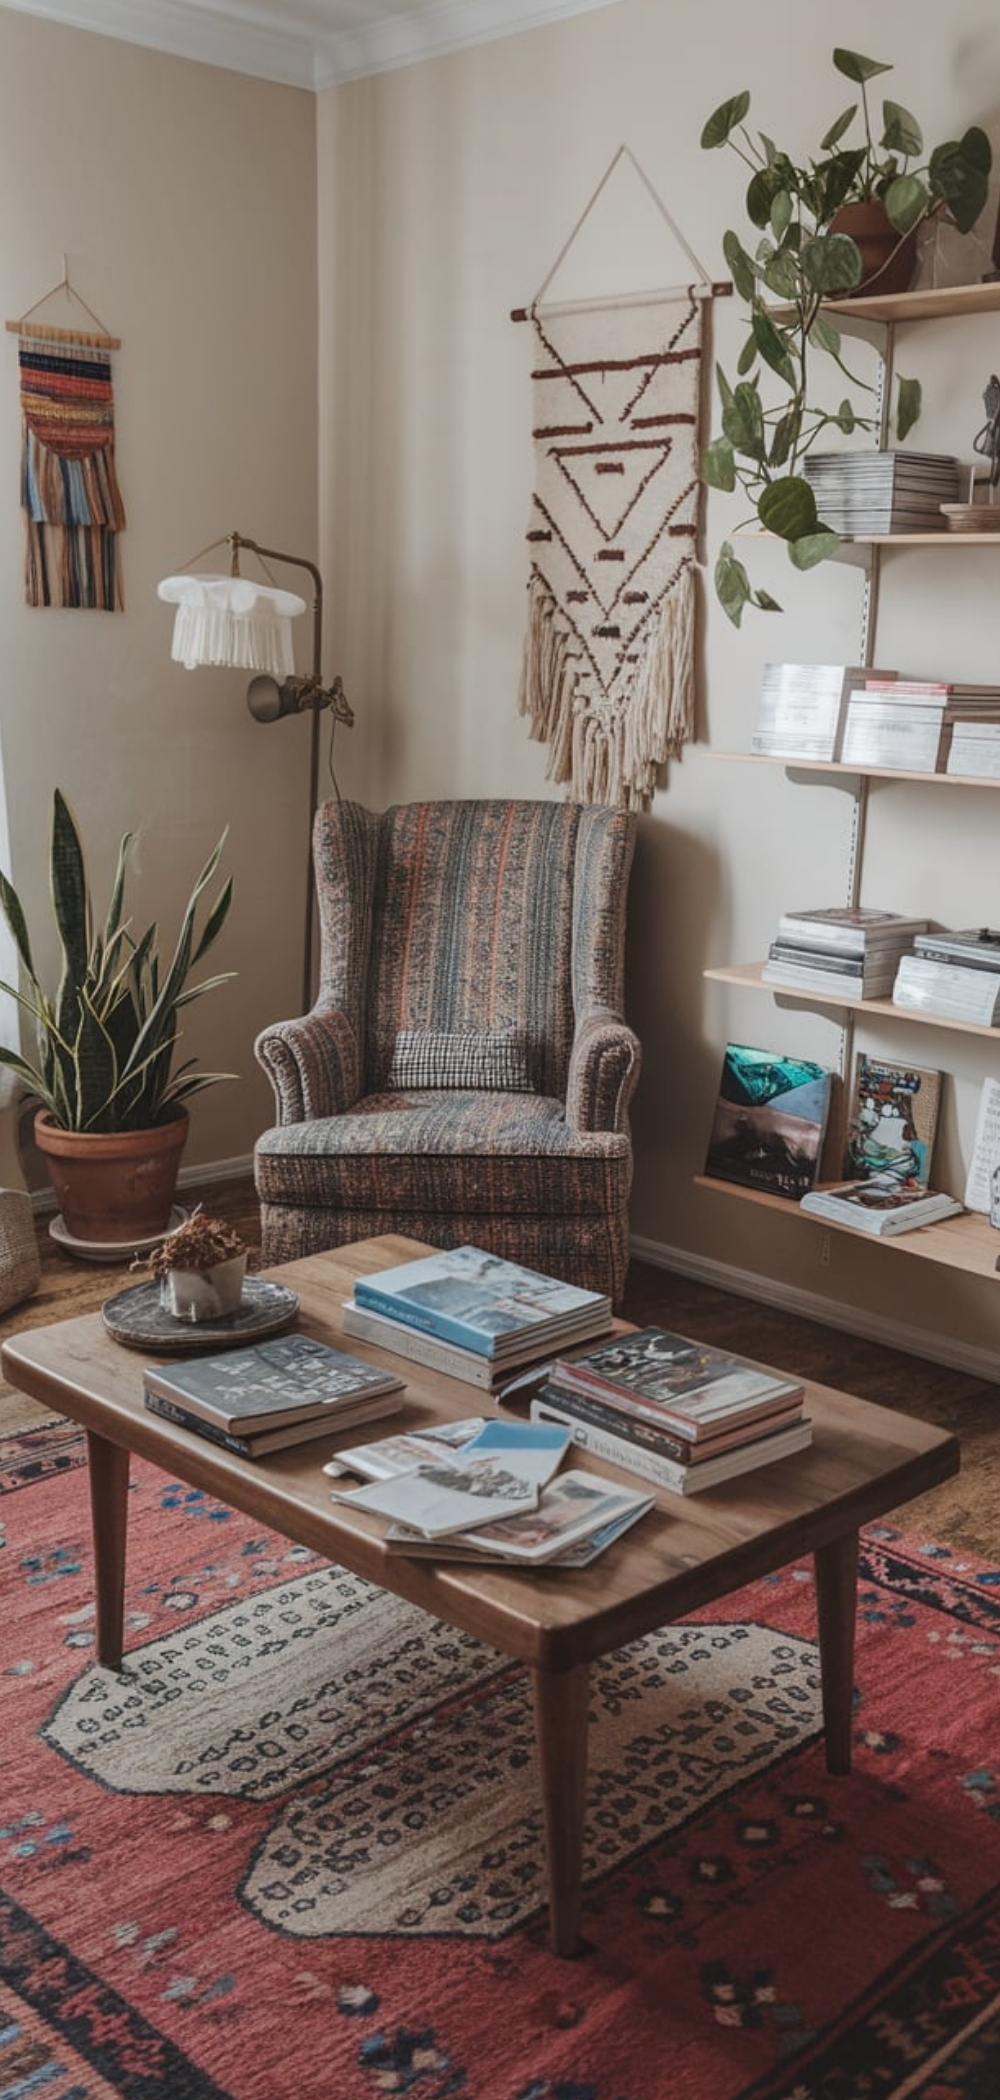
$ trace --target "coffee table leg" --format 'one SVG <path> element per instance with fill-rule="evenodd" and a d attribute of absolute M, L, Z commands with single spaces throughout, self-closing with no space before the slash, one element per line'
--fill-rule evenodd
<path fill-rule="evenodd" d="M 834 1774 L 848 1774 L 851 1763 L 851 1734 L 859 1536 L 856 1531 L 814 1552 L 821 1665 L 823 1710 L 827 1769 Z"/>
<path fill-rule="evenodd" d="M 129 1460 L 128 1450 L 88 1430 L 87 1435 L 97 1622 L 96 1660 L 103 1666 L 116 1671 L 121 1669 L 123 1650 L 123 1626 Z"/>
<path fill-rule="evenodd" d="M 580 1952 L 579 1927 L 587 1763 L 589 1666 L 585 1664 L 560 1674 L 540 1669 L 533 1672 L 536 1732 L 548 1871 L 551 1942 L 555 1953 L 568 1958 Z"/>

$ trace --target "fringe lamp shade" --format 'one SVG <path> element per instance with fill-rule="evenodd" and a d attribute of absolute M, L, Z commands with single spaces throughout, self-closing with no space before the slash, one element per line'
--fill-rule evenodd
<path fill-rule="evenodd" d="M 160 581 L 157 593 L 162 600 L 177 605 L 171 652 L 172 658 L 189 669 L 207 665 L 243 668 L 257 672 L 270 672 L 279 682 L 294 675 L 291 619 L 308 609 L 299 595 L 239 576 L 183 574 Z"/>

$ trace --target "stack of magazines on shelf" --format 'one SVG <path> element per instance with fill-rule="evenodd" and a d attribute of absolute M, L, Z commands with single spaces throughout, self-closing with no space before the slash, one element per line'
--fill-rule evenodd
<path fill-rule="evenodd" d="M 887 449 L 808 454 L 802 469 L 813 490 L 823 526 L 845 535 L 865 536 L 941 530 L 940 504 L 959 500 L 961 472 L 956 456 Z"/>
<path fill-rule="evenodd" d="M 144 1400 L 149 1411 L 242 1457 L 254 1459 L 325 1434 L 336 1434 L 396 1411 L 404 1382 L 399 1376 L 299 1333 L 251 1346 L 206 1354 L 144 1369 Z"/>
<path fill-rule="evenodd" d="M 798 758 L 815 763 L 828 763 L 839 758 L 842 734 L 850 697 L 870 677 L 892 678 L 894 674 L 838 664 L 779 663 L 766 663 L 751 746 L 752 753 L 760 756 Z"/>
<path fill-rule="evenodd" d="M 893 990 L 893 1002 L 901 1007 L 994 1027 L 1000 1017 L 1000 932 L 986 927 L 953 932 L 921 933 L 914 938 L 912 954 L 901 956 Z"/>
<path fill-rule="evenodd" d="M 580 1447 L 680 1495 L 704 1490 L 800 1451 L 811 1443 L 811 1424 L 804 1412 L 803 1384 L 733 1354 L 653 1326 L 614 1339 L 570 1361 L 557 1360 L 531 1406 L 532 1420 L 563 1425 Z"/>
<path fill-rule="evenodd" d="M 528 1422 L 491 1422 L 475 1417 L 340 1451 L 323 1469 L 338 1481 L 351 1474 L 365 1480 L 361 1488 L 337 1484 L 330 1492 L 343 1507 L 389 1521 L 383 1540 L 390 1550 L 414 1557 L 552 1568 L 585 1568 L 653 1505 L 653 1494 L 620 1486 L 573 1468 L 558 1471 L 571 1441 L 564 1427 Z"/>
<path fill-rule="evenodd" d="M 960 1213 L 964 1205 L 947 1194 L 932 1191 L 918 1181 L 901 1179 L 890 1174 L 876 1174 L 863 1179 L 830 1185 L 813 1190 L 802 1199 L 801 1210 L 823 1220 L 882 1237 L 894 1236 Z"/>
<path fill-rule="evenodd" d="M 927 926 L 927 920 L 875 908 L 858 906 L 808 909 L 783 913 L 761 973 L 763 982 L 859 1000 L 892 995 L 901 958 Z"/>
<path fill-rule="evenodd" d="M 357 1279 L 352 1300 L 344 1307 L 344 1332 L 495 1394 L 528 1365 L 558 1348 L 567 1348 L 608 1332 L 613 1323 L 609 1296 L 563 1282 L 469 1245 L 407 1262 Z"/>
<path fill-rule="evenodd" d="M 945 769 L 952 728 L 948 713 L 949 685 L 939 681 L 880 677 L 870 672 L 862 688 L 850 694 L 840 754 L 843 763 L 865 769 L 934 773 Z"/>

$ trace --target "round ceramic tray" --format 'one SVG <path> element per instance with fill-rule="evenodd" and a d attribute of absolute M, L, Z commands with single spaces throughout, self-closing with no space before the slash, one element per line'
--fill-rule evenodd
<path fill-rule="evenodd" d="M 101 1309 L 104 1326 L 113 1339 L 128 1347 L 187 1355 L 202 1350 L 220 1350 L 275 1335 L 290 1324 L 298 1311 L 299 1301 L 294 1292 L 265 1278 L 250 1276 L 244 1281 L 242 1303 L 236 1313 L 194 1322 L 173 1316 L 161 1306 L 158 1279 L 122 1291 L 105 1302 Z"/>
<path fill-rule="evenodd" d="M 130 1258 L 135 1254 L 147 1251 L 159 1244 L 188 1217 L 188 1211 L 176 1205 L 171 1212 L 168 1224 L 162 1231 L 149 1236 L 124 1241 L 106 1242 L 85 1241 L 74 1237 L 69 1232 L 60 1213 L 49 1222 L 49 1235 L 57 1244 L 73 1254 L 96 1262 L 109 1263 Z"/>
<path fill-rule="evenodd" d="M 940 508 L 950 530 L 970 532 L 1000 532 L 1000 507 L 988 504 L 942 504 Z"/>

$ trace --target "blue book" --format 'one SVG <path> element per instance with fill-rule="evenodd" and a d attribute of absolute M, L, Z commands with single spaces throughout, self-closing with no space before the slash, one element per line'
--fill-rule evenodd
<path fill-rule="evenodd" d="M 439 1252 L 356 1280 L 354 1301 L 395 1321 L 454 1343 L 494 1362 L 513 1355 L 523 1359 L 525 1337 L 536 1339 L 540 1355 L 553 1340 L 568 1346 L 577 1333 L 584 1337 L 592 1334 L 595 1318 L 610 1320 L 610 1300 L 601 1294 L 559 1281 L 472 1246 Z"/>

